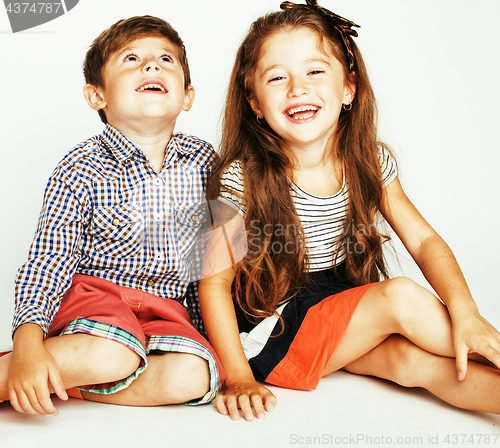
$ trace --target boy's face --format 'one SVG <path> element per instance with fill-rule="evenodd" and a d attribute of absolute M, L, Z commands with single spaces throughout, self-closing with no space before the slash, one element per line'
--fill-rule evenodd
<path fill-rule="evenodd" d="M 172 132 L 177 118 L 182 110 L 190 110 L 194 96 L 194 89 L 190 86 L 184 90 L 184 77 L 183 70 L 177 55 L 178 51 L 176 46 L 167 39 L 162 37 L 145 37 L 131 42 L 113 54 L 105 65 L 103 73 L 104 88 L 95 88 L 102 101 L 96 109 L 101 109 L 105 112 L 108 123 L 122 132 L 127 131 L 144 132 L 152 126 L 159 125 Z"/>

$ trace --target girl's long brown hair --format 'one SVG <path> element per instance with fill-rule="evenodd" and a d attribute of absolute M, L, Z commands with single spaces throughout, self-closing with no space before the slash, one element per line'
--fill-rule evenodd
<path fill-rule="evenodd" d="M 290 194 L 290 175 L 293 171 L 293 162 L 287 155 L 285 142 L 266 124 L 259 124 L 247 100 L 252 96 L 253 75 L 263 43 L 274 33 L 285 32 L 302 27 L 316 31 L 321 41 L 323 51 L 332 52 L 342 65 L 346 81 L 354 84 L 356 92 L 351 111 L 341 111 L 337 128 L 327 155 L 339 158 L 343 165 L 349 194 L 345 228 L 338 245 L 357 250 L 348 250 L 345 266 L 345 281 L 353 285 L 360 285 L 379 280 L 381 276 L 388 277 L 381 245 L 387 237 L 378 233 L 374 224 L 381 207 L 382 193 L 381 171 L 377 148 L 382 145 L 377 139 L 375 98 L 362 57 L 354 41 L 349 37 L 356 61 L 353 74 L 349 69 L 339 33 L 328 19 L 318 13 L 302 7 L 296 7 L 264 16 L 253 23 L 247 36 L 238 50 L 228 89 L 222 125 L 222 135 L 219 156 L 215 163 L 208 189 L 209 199 L 218 199 L 222 188 L 221 177 L 232 162 L 239 160 L 242 166 L 244 181 L 245 224 L 248 231 L 249 251 L 243 260 L 236 266 L 235 299 L 240 308 L 251 318 L 256 321 L 273 314 L 277 306 L 284 301 L 293 289 L 306 279 L 308 257 L 304 245 L 304 233 Z"/>

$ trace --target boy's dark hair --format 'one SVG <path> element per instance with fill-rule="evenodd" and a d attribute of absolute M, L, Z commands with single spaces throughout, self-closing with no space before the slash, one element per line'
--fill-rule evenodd
<path fill-rule="evenodd" d="M 104 87 L 103 76 L 104 67 L 109 60 L 113 53 L 119 50 L 134 40 L 147 37 L 164 37 L 174 44 L 178 49 L 178 57 L 182 67 L 184 75 L 184 88 L 191 84 L 190 72 L 185 48 L 182 40 L 176 30 L 164 20 L 151 16 L 138 16 L 127 19 L 120 20 L 108 29 L 104 31 L 96 38 L 87 52 L 83 66 L 83 70 L 86 83 L 99 87 Z M 99 110 L 98 112 L 103 122 L 107 123 L 106 117 L 103 111 Z"/>

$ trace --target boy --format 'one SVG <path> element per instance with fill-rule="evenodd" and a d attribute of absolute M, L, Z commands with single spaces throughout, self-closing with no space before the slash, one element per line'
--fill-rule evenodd
<path fill-rule="evenodd" d="M 78 145 L 60 163 L 49 180 L 37 230 L 27 263 L 20 268 L 16 282 L 16 304 L 13 352 L 0 357 L 0 401 L 9 399 L 16 411 L 33 414 L 58 414 L 49 396 L 52 391 L 65 401 L 69 389 L 70 395 L 107 403 L 143 406 L 190 402 L 194 404 L 209 402 L 215 397 L 225 375 L 210 345 L 192 325 L 188 311 L 181 305 L 186 299 L 193 322 L 200 330 L 202 326 L 196 299 L 197 284 L 190 284 L 191 254 L 198 231 L 206 217 L 203 212 L 204 189 L 213 152 L 211 145 L 193 137 L 173 133 L 176 120 L 182 110 L 189 111 L 194 100 L 185 48 L 176 31 L 166 21 L 149 16 L 119 21 L 96 39 L 87 53 L 84 64 L 84 97 L 106 125 L 104 132 Z"/>

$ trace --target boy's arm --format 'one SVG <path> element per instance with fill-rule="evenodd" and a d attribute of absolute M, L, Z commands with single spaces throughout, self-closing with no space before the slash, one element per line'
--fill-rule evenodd
<path fill-rule="evenodd" d="M 73 192 L 63 177 L 60 168 L 56 170 L 49 180 L 45 193 L 43 206 L 41 211 L 35 236 L 31 246 L 27 262 L 20 268 L 16 278 L 15 291 L 16 306 L 13 324 L 13 334 L 20 325 L 27 323 L 33 323 L 41 327 L 45 337 L 59 306 L 61 298 L 70 285 L 80 259 L 80 241 L 90 205 L 85 199 L 86 195 L 82 192 Z"/>
<path fill-rule="evenodd" d="M 58 309 L 63 294 L 69 287 L 80 258 L 79 246 L 87 208 L 82 205 L 85 195 L 73 192 L 66 181 L 59 167 L 51 177 L 47 187 L 35 237 L 30 249 L 29 260 L 20 268 L 16 281 L 16 308 L 13 327 L 14 347 L 11 367 L 9 373 L 9 391 L 11 403 L 18 411 L 36 414 L 57 413 L 50 399 L 50 385 L 61 399 L 67 398 L 55 361 L 44 347 L 43 340 Z"/>
<path fill-rule="evenodd" d="M 58 413 L 50 398 L 50 394 L 53 390 L 61 400 L 68 399 L 58 367 L 52 356 L 45 348 L 43 342 L 43 332 L 39 326 L 29 323 L 19 326 L 14 335 L 14 348 L 12 361 L 9 372 L 9 399 L 11 404 L 18 412 L 36 415 L 50 414 L 57 415 Z"/>

